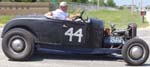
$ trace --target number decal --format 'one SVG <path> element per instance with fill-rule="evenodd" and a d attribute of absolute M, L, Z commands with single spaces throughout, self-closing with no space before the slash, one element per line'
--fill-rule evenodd
<path fill-rule="evenodd" d="M 72 41 L 73 33 L 73 28 L 69 28 L 65 33 L 65 35 L 71 36 L 69 38 L 70 43 Z"/>
<path fill-rule="evenodd" d="M 82 42 L 81 41 L 82 36 L 83 38 L 82 29 L 77 30 L 74 34 L 74 36 L 77 36 L 78 38 L 78 42 Z"/>
<path fill-rule="evenodd" d="M 73 36 L 79 37 L 78 38 L 78 42 L 81 42 L 83 36 L 81 27 L 80 29 L 79 29 L 74 33 L 73 34 L 74 29 L 73 28 L 69 28 L 65 33 L 66 36 L 69 36 L 69 40 L 71 43 Z"/>

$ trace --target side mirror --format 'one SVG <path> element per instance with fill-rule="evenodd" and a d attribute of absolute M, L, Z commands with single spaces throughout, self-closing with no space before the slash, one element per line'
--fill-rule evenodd
<path fill-rule="evenodd" d="M 111 29 L 113 33 L 116 29 L 115 27 L 116 25 L 115 24 L 111 24 Z"/>
<path fill-rule="evenodd" d="M 109 25 L 112 27 L 110 28 L 115 28 L 116 25 L 114 24 Z"/>

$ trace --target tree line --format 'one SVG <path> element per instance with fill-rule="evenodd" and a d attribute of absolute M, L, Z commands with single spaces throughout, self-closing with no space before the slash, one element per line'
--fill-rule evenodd
<path fill-rule="evenodd" d="M 97 4 L 97 0 L 0 0 L 1 1 L 15 2 L 38 2 L 36 1 L 40 2 L 44 2 L 55 1 L 59 2 L 62 1 L 73 2 L 82 3 L 86 3 Z M 105 0 L 99 0 L 99 6 L 106 6 L 115 7 L 116 5 L 114 1 L 115 0 L 107 0 L 105 3 Z M 90 2 L 89 3 L 89 1 L 90 1 Z"/>
<path fill-rule="evenodd" d="M 34 2 L 39 1 L 37 0 L 0 0 L 2 2 Z M 42 2 L 43 1 L 47 1 L 49 0 L 38 0 L 41 1 Z"/>

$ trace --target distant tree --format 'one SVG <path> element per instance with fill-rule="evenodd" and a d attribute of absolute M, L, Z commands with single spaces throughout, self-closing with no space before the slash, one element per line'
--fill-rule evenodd
<path fill-rule="evenodd" d="M 87 0 L 69 0 L 73 2 L 83 3 L 87 3 L 89 1 Z"/>
<path fill-rule="evenodd" d="M 117 7 L 121 10 L 125 9 L 124 8 L 124 6 Z"/>
<path fill-rule="evenodd" d="M 22 0 L 13 0 L 16 2 L 22 2 Z"/>
<path fill-rule="evenodd" d="M 41 2 L 48 2 L 50 0 L 38 0 Z"/>
<path fill-rule="evenodd" d="M 13 0 L 8 0 L 11 2 L 16 2 Z"/>
<path fill-rule="evenodd" d="M 99 2 L 100 6 L 105 6 L 104 0 L 99 0 Z"/>
<path fill-rule="evenodd" d="M 36 2 L 36 0 L 8 0 L 11 2 Z"/>
<path fill-rule="evenodd" d="M 112 0 L 107 0 L 107 6 L 114 7 L 116 7 L 116 5 L 114 1 Z"/>
<path fill-rule="evenodd" d="M 99 6 L 105 6 L 104 0 L 99 0 Z M 97 0 L 92 0 L 94 4 L 97 4 Z"/>
<path fill-rule="evenodd" d="M 36 2 L 36 0 L 32 0 L 32 2 Z"/>
<path fill-rule="evenodd" d="M 22 0 L 22 2 L 32 2 L 32 0 Z"/>

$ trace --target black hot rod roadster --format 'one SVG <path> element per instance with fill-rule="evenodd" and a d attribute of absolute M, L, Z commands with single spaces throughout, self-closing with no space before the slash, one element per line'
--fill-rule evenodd
<path fill-rule="evenodd" d="M 114 53 L 121 54 L 126 62 L 131 65 L 140 65 L 142 64 L 148 59 L 149 55 L 149 50 L 148 46 L 145 41 L 137 37 L 136 32 L 137 27 L 136 24 L 132 24 L 134 23 L 128 25 L 127 29 L 123 30 L 117 30 L 113 24 L 112 24 L 110 29 L 108 28 L 104 29 L 104 22 L 100 20 L 96 19 L 83 19 L 82 14 L 85 12 L 81 12 L 81 15 L 81 16 L 77 17 L 72 21 L 65 20 L 51 19 L 44 16 L 26 16 L 15 18 L 9 21 L 5 26 L 2 33 L 2 48 L 5 55 L 12 60 L 16 60 L 19 61 L 28 59 L 33 53 L 37 47 L 38 45 L 38 48 L 42 48 L 54 50 L 63 52 L 67 53 L 84 54 L 110 54 Z"/>

